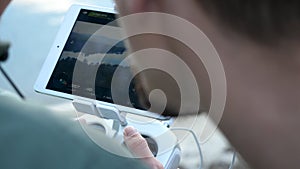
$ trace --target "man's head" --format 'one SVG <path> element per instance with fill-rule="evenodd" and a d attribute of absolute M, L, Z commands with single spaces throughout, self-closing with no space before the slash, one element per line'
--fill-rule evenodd
<path fill-rule="evenodd" d="M 219 22 L 226 26 L 255 40 L 264 41 L 269 41 L 278 40 L 285 37 L 292 36 L 299 33 L 300 21 L 300 2 L 296 0 L 284 1 L 260 0 L 228 0 L 224 1 L 212 0 L 198 0 L 202 5 L 204 10 L 208 13 L 215 17 Z"/>
<path fill-rule="evenodd" d="M 258 74 L 271 69 L 272 65 L 278 64 L 282 67 L 293 67 L 289 64 L 282 64 L 285 59 L 281 56 L 289 55 L 290 60 L 294 60 L 299 53 L 298 48 L 298 37 L 300 14 L 300 4 L 297 0 L 285 1 L 257 0 L 229 0 L 225 1 L 211 0 L 125 0 L 116 0 L 120 11 L 121 15 L 125 15 L 142 12 L 160 12 L 172 14 L 188 21 L 192 23 L 205 33 L 217 50 L 223 63 L 230 92 L 235 92 L 237 88 L 244 85 L 237 86 L 238 83 L 251 81 L 246 86 L 258 80 Z M 170 51 L 181 58 L 191 68 L 199 83 L 200 89 L 201 97 L 210 95 L 209 81 L 205 84 L 209 79 L 205 70 L 192 51 L 185 45 L 171 38 L 155 35 L 148 34 L 130 38 L 133 51 L 137 51 L 147 48 L 161 48 Z M 175 112 L 174 108 L 180 100 L 173 99 L 181 97 L 171 87 L 170 82 L 163 82 L 165 78 L 155 79 L 156 76 L 149 74 L 144 83 L 145 88 L 153 88 L 159 86 L 170 89 L 170 98 L 168 98 L 168 102 L 171 112 Z M 164 21 L 151 24 L 147 19 L 137 21 L 136 24 L 128 25 L 133 29 L 142 25 L 154 25 L 164 30 L 187 30 L 186 26 L 180 25 L 173 27 L 168 26 Z M 201 103 L 208 101 L 204 105 L 205 109 L 210 106 L 210 98 L 201 98 Z M 278 73 L 276 77 L 268 76 L 269 82 L 274 79 L 278 79 Z M 199 39 L 194 39 L 195 43 L 200 44 Z M 170 61 L 160 61 L 163 63 Z M 146 94 L 150 91 L 146 89 Z M 292 61 L 290 63 L 299 63 Z M 243 73 L 247 74 L 246 77 Z"/>
<path fill-rule="evenodd" d="M 202 17 L 199 15 L 199 11 L 212 19 L 221 27 L 231 29 L 231 31 L 239 33 L 246 36 L 251 39 L 265 42 L 269 42 L 275 40 L 286 37 L 291 37 L 299 33 L 300 21 L 300 2 L 296 0 L 284 1 L 260 0 L 228 0 L 224 1 L 212 0 L 189 0 L 185 1 L 177 0 L 166 0 L 162 1 L 156 0 L 151 1 L 145 0 L 128 0 L 124 2 L 119 2 L 127 5 L 121 5 L 126 8 L 126 13 L 131 13 L 149 11 L 155 11 L 170 12 L 176 15 L 191 18 L 196 21 L 198 17 L 200 22 Z"/>

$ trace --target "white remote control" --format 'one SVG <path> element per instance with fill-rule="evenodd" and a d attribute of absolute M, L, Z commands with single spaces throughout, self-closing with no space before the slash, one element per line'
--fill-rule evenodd
<path fill-rule="evenodd" d="M 116 108 L 104 105 L 96 105 L 88 101 L 80 100 L 74 100 L 73 103 L 74 106 L 77 111 L 88 114 L 81 117 L 85 120 L 87 124 L 97 128 L 103 132 L 109 137 L 114 139 L 121 144 L 123 144 L 123 129 L 127 126 L 132 126 L 138 130 L 147 141 L 149 147 L 154 156 L 162 163 L 165 169 L 177 169 L 179 165 L 181 152 L 180 148 L 177 143 L 177 138 L 174 133 L 169 130 L 161 121 L 150 118 L 132 114 L 126 114 L 126 117 L 119 112 Z"/>

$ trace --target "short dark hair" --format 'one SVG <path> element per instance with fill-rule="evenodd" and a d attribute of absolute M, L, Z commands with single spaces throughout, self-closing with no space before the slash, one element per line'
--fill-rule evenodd
<path fill-rule="evenodd" d="M 297 35 L 299 35 L 300 27 L 300 1 L 296 0 L 198 0 L 203 4 L 201 4 L 205 11 L 209 14 L 213 14 L 219 21 L 233 30 L 248 36 L 254 39 L 262 41 L 270 41 L 281 38 L 290 37 Z"/>

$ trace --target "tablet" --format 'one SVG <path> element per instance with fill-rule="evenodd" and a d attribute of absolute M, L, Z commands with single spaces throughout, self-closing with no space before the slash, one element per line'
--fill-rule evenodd
<path fill-rule="evenodd" d="M 115 107 L 121 111 L 137 114 L 164 120 L 169 118 L 157 114 L 146 111 L 147 108 L 142 106 L 139 102 L 139 97 L 135 89 L 136 85 L 134 79 L 131 83 L 128 91 L 119 91 L 120 96 L 129 91 L 130 104 L 128 100 L 115 103 L 112 98 L 111 85 L 113 76 L 116 69 L 121 67 L 122 76 L 118 77 L 121 85 L 123 80 L 129 80 L 131 71 L 129 65 L 121 61 L 127 56 L 127 49 L 125 44 L 122 40 L 116 44 L 107 51 L 103 51 L 103 46 L 110 45 L 115 41 L 110 35 L 105 35 L 99 36 L 94 34 L 103 26 L 112 23 L 116 18 L 116 12 L 111 8 L 94 7 L 90 6 L 73 5 L 69 10 L 63 22 L 52 47 L 39 75 L 34 87 L 35 91 L 41 93 L 69 99 L 84 99 L 96 101 L 97 103 Z M 76 66 L 80 65 L 81 69 L 77 74 L 81 74 L 81 80 L 74 80 L 73 76 Z M 121 32 L 121 28 L 116 24 L 111 24 L 112 30 Z M 99 59 L 99 55 L 105 54 L 104 58 Z M 119 33 L 112 33 L 115 35 Z"/>

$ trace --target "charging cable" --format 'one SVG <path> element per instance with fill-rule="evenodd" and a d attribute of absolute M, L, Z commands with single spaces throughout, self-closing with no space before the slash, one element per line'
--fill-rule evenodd
<path fill-rule="evenodd" d="M 170 128 L 170 130 L 177 131 L 187 131 L 191 133 L 196 143 L 199 154 L 200 161 L 199 165 L 199 169 L 202 169 L 203 165 L 203 156 L 199 140 L 198 140 L 196 135 L 194 131 L 190 129 L 186 128 Z"/>
<path fill-rule="evenodd" d="M 196 143 L 199 154 L 200 161 L 199 168 L 200 169 L 204 168 L 203 167 L 203 156 L 200 143 L 194 131 L 190 129 L 186 128 L 179 128 L 175 127 L 177 128 L 170 128 L 170 130 L 177 131 L 186 131 L 191 133 Z M 230 166 L 229 165 L 229 169 L 233 169 L 234 163 L 235 163 L 236 155 L 236 151 L 234 151 Z"/>
<path fill-rule="evenodd" d="M 234 164 L 236 159 L 236 150 L 235 152 L 234 150 L 233 155 L 230 166 L 229 165 L 229 169 L 233 169 Z"/>

